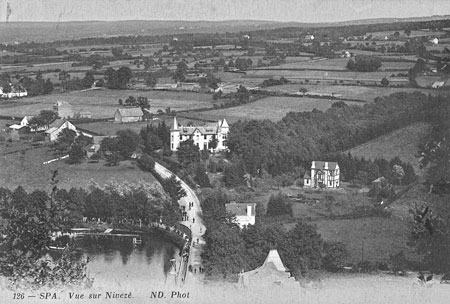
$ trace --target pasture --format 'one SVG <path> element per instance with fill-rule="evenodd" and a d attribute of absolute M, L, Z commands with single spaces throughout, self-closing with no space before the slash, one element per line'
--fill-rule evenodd
<path fill-rule="evenodd" d="M 333 93 L 343 96 L 340 98 L 356 99 L 369 102 L 373 102 L 376 97 L 380 97 L 387 96 L 394 93 L 403 92 L 412 93 L 410 92 L 420 91 L 427 94 L 432 93 L 439 93 L 438 91 L 430 92 L 430 90 L 413 88 L 399 88 L 395 87 L 371 86 L 344 85 L 316 84 L 300 84 L 296 83 L 294 84 L 289 84 L 264 88 L 264 90 L 271 91 L 277 91 L 289 93 L 293 93 L 298 92 L 300 88 L 304 88 L 308 90 L 308 92 L 329 94 Z"/>
<path fill-rule="evenodd" d="M 99 89 L 101 90 L 91 90 L 52 94 L 1 102 L 0 105 L 0 112 L 4 115 L 19 117 L 27 115 L 36 115 L 42 110 L 51 110 L 56 101 L 65 101 L 71 104 L 74 111 L 91 111 L 93 118 L 113 118 L 115 110 L 119 107 L 118 100 L 120 99 L 124 100 L 131 96 L 137 97 L 142 96 L 148 97 L 153 113 L 159 109 L 164 110 L 168 107 L 176 111 L 182 111 L 195 109 L 212 107 L 212 96 L 207 94 L 187 92 L 147 91 Z"/>
<path fill-rule="evenodd" d="M 395 131 L 364 144 L 363 144 L 345 152 L 349 152 L 354 156 L 363 157 L 366 159 L 370 159 L 381 158 L 390 159 L 398 157 L 405 162 L 409 162 L 413 167 L 416 173 L 420 175 L 423 173 L 419 168 L 419 160 L 416 156 L 418 149 L 418 144 L 425 140 L 428 135 L 430 130 L 430 125 L 423 123 L 417 123 Z"/>
<path fill-rule="evenodd" d="M 188 115 L 192 117 L 214 119 L 214 120 L 226 118 L 230 124 L 239 120 L 262 119 L 268 119 L 274 121 L 280 120 L 289 112 L 296 112 L 311 111 L 315 109 L 323 111 L 331 107 L 331 104 L 336 100 L 321 99 L 317 99 L 305 97 L 279 97 L 271 96 L 251 103 L 229 108 L 204 111 L 200 113 L 189 113 Z M 362 104 L 357 102 L 345 102 L 349 104 Z"/>
<path fill-rule="evenodd" d="M 152 183 L 156 181 L 150 173 L 140 170 L 134 162 L 130 161 L 121 162 L 118 166 L 106 166 L 104 160 L 97 163 L 84 163 L 77 165 L 69 165 L 63 160 L 56 161 L 46 165 L 42 162 L 56 158 L 50 147 L 46 146 L 36 148 L 22 152 L 4 155 L 5 152 L 26 148 L 22 142 L 0 143 L 0 153 L 2 156 L 0 159 L 0 183 L 3 187 L 14 189 L 20 185 L 28 191 L 37 189 L 51 191 L 51 180 L 52 172 L 56 170 L 58 171 L 59 188 L 69 189 L 73 187 L 87 188 L 94 182 L 102 186 L 110 181 L 114 180 L 118 182 L 130 182 L 130 183 L 142 181 L 148 183 Z"/>

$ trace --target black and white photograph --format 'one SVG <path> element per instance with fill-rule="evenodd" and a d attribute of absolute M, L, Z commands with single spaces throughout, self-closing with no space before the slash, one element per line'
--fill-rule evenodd
<path fill-rule="evenodd" d="M 450 303 L 450 0 L 0 0 L 0 302 L 31 304 L 190 304 L 231 303 L 247 304 Z"/>

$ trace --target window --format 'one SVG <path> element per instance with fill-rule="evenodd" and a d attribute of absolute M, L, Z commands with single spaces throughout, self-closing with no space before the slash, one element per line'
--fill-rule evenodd
<path fill-rule="evenodd" d="M 204 140 L 207 140 L 207 135 L 204 135 Z"/>
<path fill-rule="evenodd" d="M 171 147 L 172 145 L 172 150 L 174 148 L 174 144 L 172 143 Z"/>

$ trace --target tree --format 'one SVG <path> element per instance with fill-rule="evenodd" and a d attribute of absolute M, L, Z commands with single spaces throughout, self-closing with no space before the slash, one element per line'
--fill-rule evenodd
<path fill-rule="evenodd" d="M 206 170 L 204 165 L 200 163 L 199 162 L 196 166 L 195 171 L 195 179 L 198 184 L 201 187 L 211 187 L 211 185 L 207 173 L 206 175 Z"/>
<path fill-rule="evenodd" d="M 181 142 L 179 147 L 177 151 L 177 157 L 182 166 L 186 167 L 192 163 L 196 163 L 200 161 L 200 156 L 199 149 L 197 145 L 195 145 L 193 140 L 189 139 L 182 142 Z"/>
<path fill-rule="evenodd" d="M 63 70 L 58 74 L 58 75 L 61 82 L 62 89 L 65 90 L 66 88 L 67 83 L 70 81 L 71 76 L 67 71 Z"/>
<path fill-rule="evenodd" d="M 394 178 L 398 181 L 399 185 L 401 185 L 401 182 L 405 175 L 405 173 L 403 167 L 399 165 L 394 165 L 392 169 L 392 173 Z"/>
<path fill-rule="evenodd" d="M 128 87 L 127 86 L 132 77 L 132 72 L 130 68 L 128 67 L 120 67 L 117 72 L 118 81 L 119 87 L 120 89 L 124 89 Z"/>
<path fill-rule="evenodd" d="M 180 180 L 178 180 L 176 176 L 172 174 L 172 176 L 163 180 L 161 184 L 163 187 L 165 191 L 171 198 L 173 203 L 175 203 L 183 197 L 186 196 L 186 191 L 182 188 Z"/>
<path fill-rule="evenodd" d="M 216 147 L 217 149 L 218 144 L 218 140 L 215 136 L 209 141 L 208 145 L 209 149 L 212 149 L 213 151 L 214 154 Z"/>
<path fill-rule="evenodd" d="M 67 152 L 71 147 L 74 142 L 77 135 L 78 134 L 74 131 L 70 129 L 67 128 L 62 130 L 59 134 L 54 147 L 59 153 L 61 155 Z"/>
<path fill-rule="evenodd" d="M 47 248 L 51 243 L 50 234 L 61 225 L 58 207 L 62 203 L 57 201 L 57 188 L 55 184 L 52 193 L 49 197 L 45 192 L 35 191 L 29 195 L 23 191 L 21 196 L 15 195 L 15 205 L 25 207 L 20 211 L 13 205 L 2 203 L 0 205 L 7 206 L 2 212 L 9 220 L 5 222 L 4 237 L 0 245 L 0 274 L 7 278 L 12 289 L 33 289 L 63 285 L 70 286 L 88 287 L 93 283 L 88 277 L 86 271 L 87 262 L 72 254 L 70 250 L 63 253 L 59 259 L 52 259 L 47 257 Z M 3 196 L 2 201 L 7 197 Z"/>
<path fill-rule="evenodd" d="M 347 68 L 350 70 L 354 70 L 362 72 L 373 72 L 378 70 L 382 65 L 381 59 L 377 57 L 372 56 L 360 55 L 356 55 L 355 60 L 351 59 L 350 59 L 347 64 Z"/>
<path fill-rule="evenodd" d="M 250 94 L 246 87 L 242 85 L 240 85 L 238 89 L 236 94 L 238 99 L 240 103 L 244 103 L 248 101 L 250 96 Z"/>
<path fill-rule="evenodd" d="M 386 86 L 390 85 L 389 84 L 389 80 L 385 77 L 383 77 L 383 79 L 381 81 L 381 85 Z"/>
<path fill-rule="evenodd" d="M 245 185 L 244 174 L 245 176 L 245 167 L 242 161 L 237 161 L 239 162 L 229 164 L 229 165 L 225 166 L 223 180 L 226 186 L 229 187 L 235 187 Z"/>
<path fill-rule="evenodd" d="M 94 75 L 92 71 L 87 71 L 89 72 L 86 72 L 85 76 L 82 81 L 85 88 L 89 88 L 94 84 L 95 80 Z"/>
<path fill-rule="evenodd" d="M 276 195 L 271 195 L 269 201 L 267 208 L 266 214 L 269 216 L 287 215 L 292 216 L 292 209 L 287 197 L 283 194 L 280 192 Z"/>
<path fill-rule="evenodd" d="M 138 134 L 134 131 L 129 129 L 124 129 L 126 130 L 120 130 L 116 132 L 117 138 L 117 148 L 120 154 L 123 158 L 123 159 L 127 159 L 131 157 L 132 153 L 135 151 L 139 144 L 140 140 L 140 138 Z"/>
<path fill-rule="evenodd" d="M 155 164 L 155 160 L 149 155 L 144 153 L 138 160 L 138 163 L 141 168 L 146 171 L 152 172 L 153 169 L 154 171 Z"/>
<path fill-rule="evenodd" d="M 49 78 L 48 77 L 44 84 L 43 90 L 43 94 L 49 94 L 54 91 L 54 86 L 52 82 L 51 82 Z"/>
<path fill-rule="evenodd" d="M 70 164 L 76 164 L 81 163 L 85 156 L 85 152 L 80 144 L 75 144 L 73 145 L 72 145 L 69 151 L 69 157 L 67 161 Z"/>
<path fill-rule="evenodd" d="M 157 83 L 157 79 L 155 75 L 152 73 L 150 73 L 145 79 L 145 81 L 146 85 L 150 87 L 154 87 Z"/>
<path fill-rule="evenodd" d="M 322 256 L 324 255 L 323 242 L 315 227 L 299 221 L 293 229 L 288 234 L 288 238 L 281 245 L 280 255 L 287 267 L 291 270 L 291 274 L 296 277 L 299 277 L 304 274 L 313 269 L 320 269 L 322 262 Z"/>

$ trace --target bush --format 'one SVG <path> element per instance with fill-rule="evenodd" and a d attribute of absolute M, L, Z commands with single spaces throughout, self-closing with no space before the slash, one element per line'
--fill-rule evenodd
<path fill-rule="evenodd" d="M 139 166 L 142 170 L 151 172 L 154 168 L 155 164 L 155 162 L 154 158 L 149 155 L 144 153 L 138 160 L 137 162 Z"/>
<path fill-rule="evenodd" d="M 286 195 L 285 195 L 280 192 L 276 195 L 271 195 L 267 208 L 267 210 L 266 214 L 269 216 L 287 215 L 292 216 L 292 209 L 290 204 Z"/>

